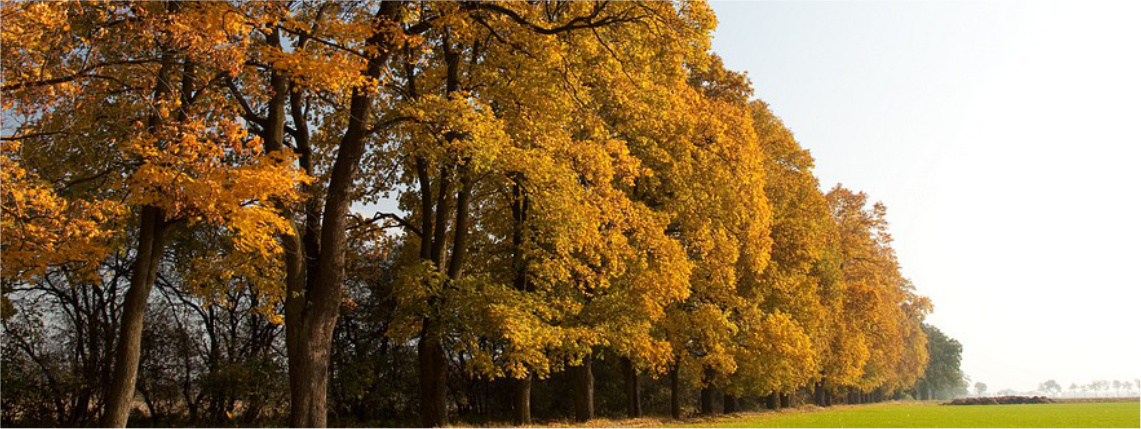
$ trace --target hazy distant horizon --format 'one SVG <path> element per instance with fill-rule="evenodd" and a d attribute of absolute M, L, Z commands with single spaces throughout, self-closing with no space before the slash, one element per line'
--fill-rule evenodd
<path fill-rule="evenodd" d="M 928 321 L 964 344 L 963 369 L 975 381 L 987 383 L 991 392 L 1007 388 L 1028 392 L 1049 378 L 1067 387 L 1100 379 L 1137 379 L 1141 357 L 1135 313 L 1141 283 L 1135 275 L 1141 231 L 1136 221 L 1139 171 L 1133 164 L 1141 158 L 1141 82 L 1139 3 L 971 1 L 921 2 L 713 2 L 720 23 L 712 47 L 731 69 L 748 71 L 758 97 L 767 101 L 817 159 L 817 173 L 825 189 L 840 182 L 886 203 L 903 271 L 937 306 Z"/>

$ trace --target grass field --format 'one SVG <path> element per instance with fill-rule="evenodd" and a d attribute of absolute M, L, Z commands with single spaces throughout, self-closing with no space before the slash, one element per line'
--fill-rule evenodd
<path fill-rule="evenodd" d="M 776 427 L 1009 427 L 1139 427 L 1141 423 L 1141 409 L 1138 402 L 1114 402 L 1110 403 L 1076 403 L 1017 405 L 945 406 L 929 403 L 900 403 L 845 407 L 826 410 L 801 411 L 797 410 L 779 413 L 765 413 L 728 419 L 688 423 L 685 427 L 728 427 L 751 428 Z"/>

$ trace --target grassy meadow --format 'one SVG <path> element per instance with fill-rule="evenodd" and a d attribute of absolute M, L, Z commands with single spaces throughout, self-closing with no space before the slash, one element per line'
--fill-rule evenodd
<path fill-rule="evenodd" d="M 845 428 L 880 427 L 1138 427 L 1141 423 L 1141 409 L 1136 401 L 1124 402 L 1038 404 L 1028 405 L 950 406 L 944 406 L 933 403 L 897 403 L 843 407 L 825 410 L 816 408 L 793 410 L 777 413 L 760 413 L 737 417 L 686 423 L 678 427 L 718 427 L 741 428 L 786 427 L 830 427 Z"/>

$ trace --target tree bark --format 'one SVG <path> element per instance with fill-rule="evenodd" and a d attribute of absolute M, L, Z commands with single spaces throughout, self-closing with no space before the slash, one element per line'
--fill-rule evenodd
<path fill-rule="evenodd" d="M 737 397 L 726 393 L 723 397 L 723 412 L 726 414 L 730 414 L 738 412 L 738 401 Z"/>
<path fill-rule="evenodd" d="M 680 381 L 679 370 L 676 363 L 670 372 L 671 400 L 671 416 L 675 419 L 681 419 L 680 392 Z"/>
<path fill-rule="evenodd" d="M 426 427 L 433 427 L 446 426 L 448 422 L 446 399 L 446 378 L 447 364 L 446 357 L 442 342 L 437 333 L 431 331 L 436 331 L 435 327 L 426 327 L 426 334 L 422 336 L 418 346 L 418 350 L 421 396 L 421 426 Z"/>
<path fill-rule="evenodd" d="M 512 380 L 512 398 L 513 420 L 515 425 L 519 426 L 532 424 L 531 409 L 531 396 L 532 376 L 529 375 L 523 378 Z"/>
<path fill-rule="evenodd" d="M 306 269 L 306 287 L 302 294 L 304 302 L 294 306 L 293 317 L 287 317 L 287 329 L 295 332 L 286 336 L 293 341 L 287 341 L 290 369 L 291 398 L 289 423 L 295 427 L 325 427 L 327 420 L 327 386 L 332 338 L 342 299 L 348 209 L 352 201 L 352 186 L 365 149 L 366 123 L 371 115 L 372 103 L 371 91 L 365 88 L 354 88 L 349 101 L 348 122 L 330 172 L 318 241 L 320 250 L 317 255 L 305 255 L 312 260 L 312 269 Z M 377 54 L 369 57 L 364 73 L 371 79 L 378 79 L 390 55 L 390 50 L 384 49 L 392 35 L 379 29 L 365 42 L 369 47 L 378 49 Z M 402 6 L 395 2 L 381 3 L 377 16 L 377 22 L 395 21 Z"/>
<path fill-rule="evenodd" d="M 700 400 L 701 414 L 708 416 L 715 414 L 714 405 L 714 391 L 713 387 L 707 385 L 700 390 Z"/>
<path fill-rule="evenodd" d="M 141 349 L 141 338 L 147 301 L 156 278 L 163 251 L 166 226 L 164 213 L 157 207 L 146 205 L 140 209 L 140 225 L 135 262 L 130 283 L 124 299 L 118 342 L 116 346 L 112 380 L 105 411 L 100 424 L 105 427 L 125 427 L 129 418 L 130 411 L 135 395 L 138 368 Z M 169 98 L 174 91 L 173 77 L 175 64 L 174 54 L 171 50 L 163 48 L 161 65 L 157 73 L 152 100 L 159 101 Z M 152 133 L 157 132 L 165 120 L 160 116 L 153 113 L 148 119 L 147 129 Z M 174 13 L 180 6 L 172 2 L 166 6 L 167 12 Z M 179 115 L 185 115 L 185 106 L 179 110 Z M 190 81 L 183 79 L 184 85 Z"/>
<path fill-rule="evenodd" d="M 577 422 L 586 422 L 593 418 L 594 412 L 594 378 L 592 372 L 592 366 L 591 357 L 587 356 L 583 360 L 581 365 L 576 367 L 571 367 L 574 386 L 574 391 L 575 417 Z"/>
<path fill-rule="evenodd" d="M 635 418 L 642 416 L 641 400 L 640 393 L 638 372 L 631 359 L 624 357 L 621 362 L 625 380 L 625 387 L 627 403 L 627 413 L 628 417 Z"/>
<path fill-rule="evenodd" d="M 512 214 L 513 220 L 512 243 L 512 257 L 513 285 L 515 289 L 524 292 L 532 291 L 527 274 L 527 260 L 524 253 L 525 226 L 529 204 L 522 185 L 522 174 L 514 175 Z M 515 425 L 528 425 L 532 424 L 531 411 L 531 389 L 533 376 L 529 373 L 526 377 L 514 380 L 512 394 L 512 406 Z"/>
<path fill-rule="evenodd" d="M 766 398 L 766 404 L 768 409 L 775 410 L 779 410 L 781 407 L 779 396 L 779 393 L 774 392 L 769 394 Z"/>
<path fill-rule="evenodd" d="M 101 422 L 104 427 L 126 427 L 135 394 L 141 347 L 141 338 L 147 301 L 155 281 L 165 242 L 165 233 L 164 216 L 161 210 L 152 206 L 145 206 L 141 209 L 139 236 L 135 263 L 130 284 L 125 296 L 120 323 L 119 338 L 116 350 L 113 373 L 106 409 Z"/>

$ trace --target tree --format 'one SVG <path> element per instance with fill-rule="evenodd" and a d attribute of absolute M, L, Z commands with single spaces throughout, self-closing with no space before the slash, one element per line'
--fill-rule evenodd
<path fill-rule="evenodd" d="M 886 208 L 881 202 L 867 208 L 867 194 L 850 191 L 838 185 L 826 195 L 839 231 L 838 244 L 841 260 L 840 271 L 844 285 L 843 300 L 843 316 L 854 332 L 850 334 L 867 348 L 867 357 L 859 368 L 860 374 L 849 385 L 855 394 L 882 393 L 890 394 L 912 385 L 921 375 L 928 359 L 925 346 L 927 340 L 920 327 L 923 319 L 931 308 L 930 300 L 914 293 L 914 286 L 900 275 L 894 251 L 890 245 L 892 238 L 887 231 Z"/>
<path fill-rule="evenodd" d="M 259 139 L 249 136 L 220 93 L 219 80 L 211 78 L 229 69 L 242 58 L 232 57 L 221 3 L 193 5 L 146 3 L 105 7 L 89 3 L 30 5 L 5 5 L 4 51 L 6 112 L 22 121 L 13 140 L 51 150 L 38 150 L 34 157 L 22 156 L 22 164 L 77 200 L 95 201 L 97 207 L 112 201 L 125 201 L 136 228 L 129 230 L 136 244 L 131 283 L 126 293 L 109 400 L 102 424 L 124 427 L 134 395 L 145 309 L 169 238 L 181 228 L 206 224 L 226 228 L 237 250 L 271 261 L 280 251 L 272 236 L 289 225 L 268 206 L 272 200 L 290 201 L 297 198 L 296 187 L 305 177 L 292 167 L 290 154 L 263 150 Z M 46 262 L 60 258 L 45 255 Z"/>
<path fill-rule="evenodd" d="M 773 211 L 770 237 L 773 242 L 770 260 L 763 271 L 741 271 L 738 290 L 744 304 L 738 312 L 739 338 L 733 350 L 737 370 L 726 377 L 724 389 L 731 395 L 780 395 L 801 387 L 817 376 L 819 360 L 827 346 L 824 302 L 820 298 L 820 279 L 812 270 L 824 259 L 829 227 L 832 223 L 826 202 L 811 171 L 813 160 L 808 152 L 800 148 L 790 132 L 762 101 L 753 101 L 749 105 L 754 130 L 764 152 L 765 192 Z M 729 99 L 730 89 L 747 83 L 733 84 L 745 78 L 721 69 L 720 58 L 715 58 L 703 85 L 707 92 Z"/>
<path fill-rule="evenodd" d="M 980 382 L 976 382 L 974 385 L 975 392 L 977 396 L 982 396 L 986 393 L 987 389 L 987 385 L 984 383 Z"/>
<path fill-rule="evenodd" d="M 925 324 L 922 326 L 927 335 L 928 340 L 927 344 L 929 359 L 922 378 L 918 381 L 915 388 L 920 399 L 942 399 L 966 393 L 966 386 L 965 377 L 960 368 L 962 345 L 956 340 L 947 336 L 936 327 Z"/>
<path fill-rule="evenodd" d="M 1039 385 L 1038 390 L 1044 392 L 1049 395 L 1056 395 L 1062 391 L 1062 387 L 1055 380 L 1051 379 L 1044 382 Z"/>

